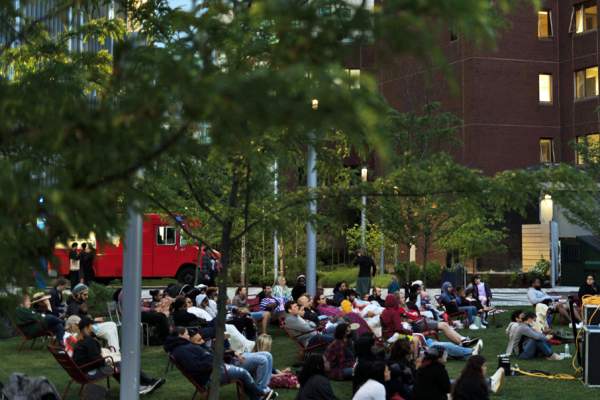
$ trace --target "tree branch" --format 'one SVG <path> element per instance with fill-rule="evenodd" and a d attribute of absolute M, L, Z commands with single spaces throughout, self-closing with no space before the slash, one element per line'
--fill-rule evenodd
<path fill-rule="evenodd" d="M 198 205 L 212 217 L 219 225 L 223 225 L 224 222 L 222 218 L 203 201 L 198 194 L 193 184 L 185 166 L 183 160 L 179 166 L 180 171 L 182 174 L 185 180 L 189 190 L 192 196 Z"/>

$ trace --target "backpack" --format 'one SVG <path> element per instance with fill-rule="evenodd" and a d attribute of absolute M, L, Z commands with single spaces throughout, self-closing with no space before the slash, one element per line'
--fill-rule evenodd
<path fill-rule="evenodd" d="M 7 386 L 2 389 L 2 395 L 6 397 L 9 400 L 60 400 L 61 398 L 53 384 L 45 377 L 39 377 L 33 378 L 21 373 L 13 373 L 9 378 Z"/>

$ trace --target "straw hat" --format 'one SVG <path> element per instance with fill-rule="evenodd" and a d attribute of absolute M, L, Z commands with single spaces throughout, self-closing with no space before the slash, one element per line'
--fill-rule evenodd
<path fill-rule="evenodd" d="M 51 296 L 46 294 L 43 292 L 36 292 L 32 297 L 31 303 L 33 304 L 39 302 L 46 301 L 44 300 L 48 300 L 52 297 Z"/>

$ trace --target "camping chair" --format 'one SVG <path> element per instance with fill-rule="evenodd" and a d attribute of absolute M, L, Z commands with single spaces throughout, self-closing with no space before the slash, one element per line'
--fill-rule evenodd
<path fill-rule="evenodd" d="M 120 329 L 122 325 L 121 318 L 121 311 L 115 301 L 106 302 L 108 315 L 110 320 L 116 324 L 118 329 Z M 150 327 L 147 323 L 141 322 L 141 327 L 142 343 L 149 347 L 150 343 Z"/>
<path fill-rule="evenodd" d="M 104 360 L 109 361 L 112 366 L 108 373 L 104 372 L 98 373 L 96 377 L 92 377 L 81 369 L 91 365 L 97 364 L 97 361 L 81 365 L 77 365 L 74 361 L 63 348 L 48 346 L 48 349 L 62 368 L 65 370 L 71 379 L 70 380 L 62 394 L 62 398 L 65 399 L 72 383 L 75 382 L 81 385 L 79 392 L 79 396 L 81 399 L 85 385 L 97 382 L 106 378 L 108 388 L 110 389 L 110 382 L 109 378 L 115 374 L 114 366 L 115 364 L 111 357 L 105 357 Z"/>
<path fill-rule="evenodd" d="M 252 312 L 262 311 L 260 309 L 260 299 L 258 296 L 254 296 L 252 297 L 248 297 L 247 300 L 248 309 Z"/>
<path fill-rule="evenodd" d="M 173 356 L 169 355 L 169 359 L 171 364 L 175 366 L 190 383 L 192 383 L 195 388 L 195 391 L 193 395 L 192 400 L 194 400 L 198 394 L 207 398 L 209 392 L 209 388 L 205 386 L 198 383 L 191 374 L 190 374 L 179 364 L 177 362 Z M 236 389 L 237 399 L 239 400 L 244 398 L 243 391 L 243 387 L 241 382 L 237 380 L 226 380 L 229 382 L 220 385 L 223 386 L 230 384 L 236 384 Z M 224 372 L 225 378 L 227 375 L 227 371 L 224 367 Z"/>
<path fill-rule="evenodd" d="M 18 325 L 13 321 L 12 321 L 16 331 L 21 338 L 22 339 L 17 349 L 20 352 L 23 348 L 24 344 L 28 341 L 32 341 L 30 348 L 32 350 L 38 338 L 44 342 L 47 338 L 54 338 L 55 334 L 44 327 L 43 323 L 40 321 L 33 321 L 27 324 L 22 325 Z M 21 329 L 25 326 L 30 326 L 39 325 L 38 333 L 32 335 L 28 335 Z"/>
<path fill-rule="evenodd" d="M 327 343 L 319 343 L 312 345 L 304 345 L 299 338 L 300 337 L 312 332 L 318 332 L 318 329 L 314 329 L 314 330 L 297 334 L 292 333 L 286 326 L 283 316 L 280 320 L 280 326 L 284 331 L 289 338 L 296 343 L 299 348 L 299 359 L 304 360 L 306 356 L 318 349 L 322 349 L 327 346 Z"/>
<path fill-rule="evenodd" d="M 463 311 L 459 311 L 450 313 L 447 309 L 441 300 L 441 296 L 436 294 L 435 299 L 439 307 L 443 309 L 446 314 L 448 318 L 448 323 L 452 324 L 452 322 L 457 321 L 461 322 L 463 324 L 464 328 L 468 328 L 469 325 L 468 320 L 468 316 L 467 312 Z"/>

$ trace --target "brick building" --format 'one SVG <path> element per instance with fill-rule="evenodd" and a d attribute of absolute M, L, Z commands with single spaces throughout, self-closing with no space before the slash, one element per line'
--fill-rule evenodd
<path fill-rule="evenodd" d="M 600 36 L 598 32 L 598 1 L 564 0 L 543 0 L 539 11 L 528 5 L 521 5 L 508 15 L 508 26 L 501 32 L 494 49 L 477 48 L 459 34 L 449 31 L 442 43 L 449 63 L 454 86 L 448 83 L 440 71 L 430 69 L 421 61 L 404 57 L 387 64 L 379 63 L 373 51 L 362 49 L 360 61 L 353 67 L 372 71 L 375 75 L 381 91 L 393 107 L 401 111 L 420 111 L 424 104 L 434 101 L 441 102 L 443 110 L 452 112 L 463 120 L 458 132 L 463 143 L 456 155 L 457 161 L 490 175 L 503 170 L 531 167 L 541 164 L 559 162 L 577 163 L 582 161 L 575 153 L 573 143 L 577 141 L 600 142 L 600 119 L 596 111 L 600 106 L 598 71 L 600 60 Z M 538 223 L 538 210 L 532 209 L 529 217 L 523 220 L 515 216 L 508 216 L 507 223 L 510 233 L 508 253 L 491 259 L 485 267 L 518 263 L 521 257 L 521 223 Z"/>

